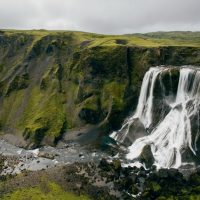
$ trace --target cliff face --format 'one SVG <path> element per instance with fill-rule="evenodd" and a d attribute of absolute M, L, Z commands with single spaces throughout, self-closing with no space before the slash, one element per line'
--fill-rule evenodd
<path fill-rule="evenodd" d="M 40 31 L 30 32 L 0 31 L 0 127 L 2 135 L 7 133 L 22 136 L 27 142 L 27 146 L 34 145 L 48 144 L 55 145 L 65 132 L 66 134 L 73 129 L 79 129 L 89 124 L 98 127 L 100 133 L 106 134 L 111 131 L 119 128 L 125 117 L 131 113 L 136 107 L 142 80 L 145 73 L 151 66 L 162 65 L 200 65 L 200 48 L 196 45 L 162 45 L 153 39 L 154 44 L 149 45 L 149 39 L 138 38 L 141 40 L 148 40 L 147 46 L 142 42 L 140 46 L 134 36 L 104 36 L 92 34 L 67 32 L 50 32 Z M 135 39 L 136 45 L 133 44 Z"/>

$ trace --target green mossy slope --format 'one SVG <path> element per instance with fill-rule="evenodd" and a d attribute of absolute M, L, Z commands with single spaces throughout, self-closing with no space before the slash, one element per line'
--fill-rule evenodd
<path fill-rule="evenodd" d="M 0 199 L 5 200 L 25 200 L 29 199 L 34 200 L 57 200 L 89 200 L 89 198 L 85 196 L 78 196 L 74 194 L 67 192 L 64 191 L 60 186 L 55 183 L 51 182 L 47 183 L 44 184 L 44 185 L 33 187 L 20 189 L 16 190 L 11 193 L 5 195 Z"/>

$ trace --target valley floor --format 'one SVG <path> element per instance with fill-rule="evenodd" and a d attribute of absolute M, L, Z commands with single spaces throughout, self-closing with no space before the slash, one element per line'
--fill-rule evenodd
<path fill-rule="evenodd" d="M 101 157 L 98 162 L 95 161 L 77 162 L 70 164 L 64 164 L 61 166 L 56 166 L 37 171 L 33 171 L 25 170 L 18 174 L 12 175 L 0 175 L 0 199 L 5 200 L 24 200 L 28 199 L 37 200 L 50 200 L 74 200 L 78 199 L 87 200 L 92 199 L 99 200 L 108 199 L 112 200 L 123 199 L 159 200 L 170 200 L 174 199 L 181 200 L 196 200 L 200 199 L 200 170 L 197 169 L 193 172 L 185 176 L 176 169 L 162 169 L 158 171 L 153 167 L 147 171 L 143 167 L 139 168 L 134 167 L 122 168 L 120 160 L 116 159 L 110 160 Z M 1 156 L 1 171 L 5 168 L 4 163 L 8 161 L 9 156 Z"/>

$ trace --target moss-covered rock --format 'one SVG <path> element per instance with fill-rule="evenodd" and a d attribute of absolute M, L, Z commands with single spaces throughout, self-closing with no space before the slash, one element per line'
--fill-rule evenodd
<path fill-rule="evenodd" d="M 29 77 L 28 73 L 24 73 L 26 74 L 22 74 L 21 76 L 16 76 L 9 85 L 9 87 L 7 91 L 7 95 L 9 95 L 12 91 L 17 90 L 26 89 L 28 87 L 29 83 Z"/>

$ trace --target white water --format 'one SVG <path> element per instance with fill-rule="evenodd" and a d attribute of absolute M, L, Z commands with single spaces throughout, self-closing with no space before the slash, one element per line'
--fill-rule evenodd
<path fill-rule="evenodd" d="M 152 153 L 156 162 L 154 164 L 159 167 L 168 168 L 172 167 L 177 168 L 183 165 L 182 156 L 185 150 L 189 151 L 195 156 L 197 148 L 196 143 L 199 137 L 199 126 L 200 82 L 200 72 L 197 68 L 187 67 L 182 67 L 180 70 L 180 74 L 177 92 L 173 102 L 167 101 L 167 96 L 165 100 L 170 107 L 170 111 L 165 115 L 163 120 L 161 120 L 147 136 L 135 140 L 132 145 L 128 148 L 129 152 L 127 155 L 127 159 L 133 160 L 139 157 L 146 145 L 150 145 Z M 171 68 L 167 67 L 156 67 L 151 69 L 146 74 L 143 81 L 136 113 L 127 120 L 119 131 L 111 134 L 112 137 L 122 144 L 130 130 L 130 126 L 134 121 L 138 117 L 147 130 L 152 125 L 153 119 L 153 114 L 152 110 L 154 106 L 160 106 L 158 105 L 153 105 L 155 84 L 157 79 L 166 71 L 171 75 Z M 197 129 L 193 134 L 191 127 L 192 127 L 191 120 L 196 115 L 195 122 Z M 192 134 L 195 135 L 195 141 L 192 141 Z M 162 90 L 167 89 L 162 86 Z"/>

